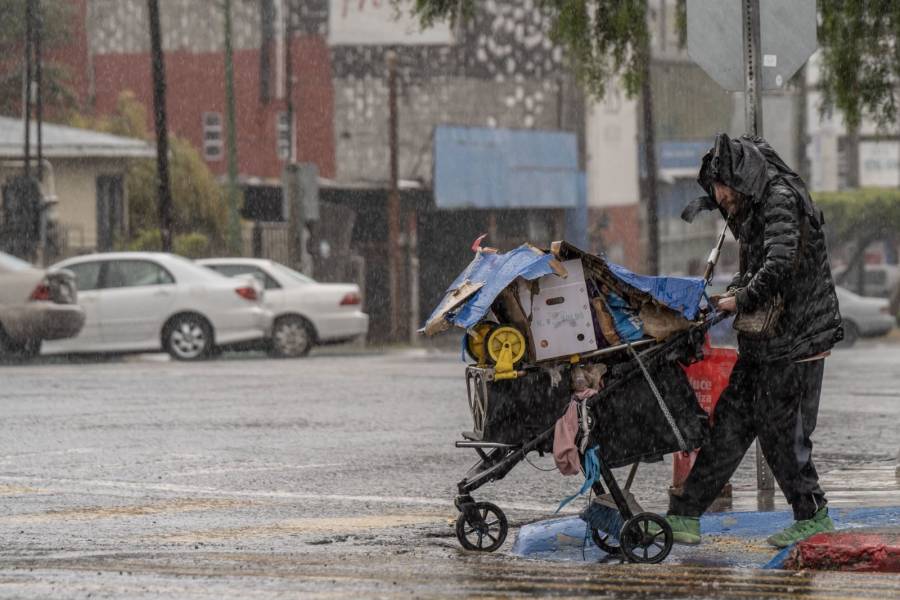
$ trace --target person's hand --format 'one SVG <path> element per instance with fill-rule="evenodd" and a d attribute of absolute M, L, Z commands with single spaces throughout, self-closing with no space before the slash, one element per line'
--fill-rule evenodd
<path fill-rule="evenodd" d="M 724 312 L 733 313 L 737 313 L 736 298 L 733 296 L 723 296 L 716 301 L 716 306 L 717 310 Z"/>

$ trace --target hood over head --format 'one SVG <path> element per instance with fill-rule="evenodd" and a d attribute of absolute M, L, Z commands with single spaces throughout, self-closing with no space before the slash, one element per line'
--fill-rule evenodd
<path fill-rule="evenodd" d="M 778 180 L 790 187 L 803 202 L 804 211 L 817 228 L 821 223 L 821 216 L 814 206 L 804 183 L 797 173 L 790 169 L 773 148 L 762 137 L 745 135 L 731 140 L 727 134 L 721 133 L 716 136 L 713 146 L 703 157 L 697 181 L 707 194 L 688 204 L 681 215 L 684 220 L 691 222 L 700 211 L 719 209 L 714 197 L 713 182 L 718 181 L 742 193 L 751 205 L 763 199 L 769 184 Z"/>

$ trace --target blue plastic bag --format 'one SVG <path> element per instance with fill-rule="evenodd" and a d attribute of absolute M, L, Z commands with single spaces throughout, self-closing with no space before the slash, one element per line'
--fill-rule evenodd
<path fill-rule="evenodd" d="M 631 342 L 639 340 L 643 337 L 643 324 L 638 315 L 627 303 L 624 299 L 615 294 L 611 293 L 606 297 L 606 303 L 614 322 L 614 326 L 618 335 L 623 342 Z"/>

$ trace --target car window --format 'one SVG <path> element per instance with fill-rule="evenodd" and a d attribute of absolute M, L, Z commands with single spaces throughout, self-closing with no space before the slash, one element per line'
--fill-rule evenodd
<path fill-rule="evenodd" d="M 272 269 L 276 272 L 297 282 L 304 283 L 317 283 L 313 279 L 288 267 L 278 263 L 272 263 Z"/>
<path fill-rule="evenodd" d="M 156 263 L 142 260 L 115 260 L 107 262 L 107 268 L 104 280 L 104 288 L 118 288 L 170 284 L 174 283 L 174 279 L 169 272 Z"/>
<path fill-rule="evenodd" d="M 102 263 L 98 261 L 92 262 L 84 262 L 61 267 L 61 268 L 72 272 L 75 276 L 78 291 L 87 291 L 99 289 L 99 277 Z"/>
<path fill-rule="evenodd" d="M 263 285 L 265 290 L 273 289 L 277 289 L 281 287 L 273 278 L 259 268 L 254 265 L 242 264 L 215 264 L 213 265 L 204 265 L 209 268 L 229 277 L 248 274 L 253 276 Z"/>

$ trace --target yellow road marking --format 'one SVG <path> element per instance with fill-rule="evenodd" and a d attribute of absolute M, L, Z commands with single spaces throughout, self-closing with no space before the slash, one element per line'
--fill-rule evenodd
<path fill-rule="evenodd" d="M 28 494 L 41 493 L 43 490 L 26 486 L 14 485 L 6 485 L 0 484 L 0 496 L 8 496 Z"/>
<path fill-rule="evenodd" d="M 217 540 L 313 533 L 350 533 L 361 530 L 382 529 L 413 525 L 447 523 L 446 516 L 426 515 L 373 515 L 371 516 L 320 518 L 302 518 L 286 520 L 264 525 L 232 528 L 224 528 L 160 536 L 162 540 L 178 542 L 193 542 L 207 540 Z"/>
<path fill-rule="evenodd" d="M 100 506 L 82 507 L 69 509 L 53 510 L 41 513 L 33 513 L 0 517 L 0 523 L 21 524 L 45 523 L 63 520 L 87 521 L 111 518 L 124 518 L 165 513 L 174 513 L 222 509 L 251 504 L 245 501 L 217 499 L 174 499 L 148 504 L 104 507 Z"/>

